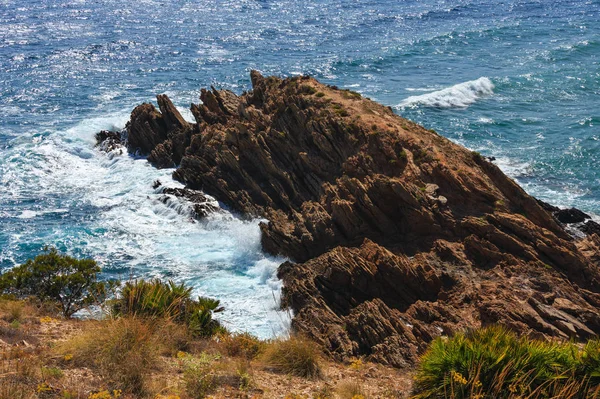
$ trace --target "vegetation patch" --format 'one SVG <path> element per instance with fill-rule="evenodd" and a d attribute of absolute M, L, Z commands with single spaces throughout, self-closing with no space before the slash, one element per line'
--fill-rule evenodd
<path fill-rule="evenodd" d="M 242 357 L 250 360 L 254 359 L 265 351 L 267 344 L 266 342 L 260 340 L 254 336 L 248 333 L 234 333 L 232 334 L 223 334 L 220 338 L 220 346 L 227 355 L 235 357 Z"/>
<path fill-rule="evenodd" d="M 570 343 L 549 342 L 519 337 L 501 327 L 490 327 L 465 334 L 459 334 L 449 339 L 438 338 L 433 342 L 421 361 L 415 378 L 414 399 L 447 398 L 499 398 L 588 398 L 597 397 L 600 392 L 600 340 L 591 340 L 582 348 Z"/>
<path fill-rule="evenodd" d="M 362 98 L 362 96 L 360 93 L 346 89 L 344 90 L 343 90 L 341 94 L 343 98 L 348 99 L 353 99 L 357 100 Z"/>
<path fill-rule="evenodd" d="M 100 372 L 104 379 L 123 391 L 141 395 L 147 392 L 149 373 L 157 366 L 159 349 L 162 345 L 161 339 L 150 324 L 141 319 L 133 318 L 122 318 L 104 322 L 98 322 L 95 328 L 90 328 L 80 335 L 57 346 L 56 352 L 65 359 L 69 358 L 69 364 L 81 367 L 90 367 Z"/>
<path fill-rule="evenodd" d="M 341 399 L 368 399 L 369 397 L 361 383 L 357 381 L 348 381 L 340 383 L 337 389 L 338 397 Z"/>
<path fill-rule="evenodd" d="M 151 281 L 139 280 L 126 283 L 123 287 L 119 299 L 114 302 L 113 311 L 115 316 L 128 316 L 167 319 L 187 325 L 191 334 L 198 337 L 208 337 L 225 330 L 218 321 L 213 318 L 213 314 L 223 311 L 218 300 L 204 297 L 192 298 L 192 288 L 181 284 L 177 284 L 172 281 L 164 282 L 156 279 Z"/>
<path fill-rule="evenodd" d="M 22 298 L 31 296 L 36 297 L 41 301 L 54 301 L 59 304 L 63 315 L 68 318 L 78 311 L 93 304 L 100 304 L 106 299 L 107 289 L 112 283 L 98 282 L 97 277 L 101 270 L 95 261 L 90 259 L 78 259 L 58 253 L 56 249 L 52 248 L 21 265 L 14 268 L 0 275 L 0 292 Z"/>
<path fill-rule="evenodd" d="M 423 148 L 417 148 L 413 153 L 413 158 L 414 162 L 418 165 L 431 162 L 434 160 L 433 156 L 428 152 L 427 151 L 422 149 Z"/>
<path fill-rule="evenodd" d="M 312 342 L 300 337 L 291 337 L 288 339 L 282 339 L 271 342 L 266 348 L 263 359 L 268 367 L 278 372 L 301 377 L 310 378 L 320 378 L 322 375 L 320 356 L 318 351 L 316 345 Z"/>
<path fill-rule="evenodd" d="M 479 163 L 480 162 L 482 162 L 484 158 L 483 157 L 480 153 L 476 151 L 472 151 L 471 153 L 474 160 Z"/>
<path fill-rule="evenodd" d="M 314 87 L 310 86 L 312 85 L 305 84 L 301 86 L 301 92 L 305 94 L 312 95 L 318 92 L 317 91 Z"/>

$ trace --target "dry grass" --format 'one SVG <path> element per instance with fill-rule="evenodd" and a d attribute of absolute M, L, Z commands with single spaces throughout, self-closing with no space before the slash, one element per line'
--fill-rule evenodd
<path fill-rule="evenodd" d="M 196 357 L 186 356 L 182 358 L 184 373 L 185 390 L 188 396 L 193 399 L 202 399 L 215 390 L 218 383 L 212 364 L 213 358 L 206 356 Z"/>
<path fill-rule="evenodd" d="M 22 399 L 35 397 L 37 384 L 40 378 L 40 362 L 35 353 L 16 347 L 3 352 L 0 364 L 0 399 Z"/>
<path fill-rule="evenodd" d="M 291 337 L 287 339 L 274 340 L 268 344 L 262 357 L 266 365 L 274 371 L 300 377 L 316 379 L 322 377 L 322 371 L 319 351 L 315 343 L 301 337 Z"/>
<path fill-rule="evenodd" d="M 233 333 L 231 334 L 225 334 L 219 337 L 219 346 L 223 353 L 233 357 L 241 357 L 252 360 L 265 351 L 267 344 L 249 333 Z"/>
<path fill-rule="evenodd" d="M 338 385 L 337 389 L 338 399 L 369 399 L 369 397 L 361 383 L 357 381 L 346 381 L 348 382 L 343 382 Z"/>
<path fill-rule="evenodd" d="M 57 346 L 56 351 L 65 361 L 79 367 L 87 367 L 98 370 L 106 381 L 110 383 L 117 389 L 121 389 L 126 392 L 142 395 L 147 392 L 148 378 L 152 370 L 157 368 L 160 348 L 164 348 L 164 344 L 158 337 L 154 328 L 142 320 L 134 318 L 122 318 L 120 319 L 90 324 L 87 330 L 80 335 Z"/>
<path fill-rule="evenodd" d="M 173 357 L 176 356 L 179 351 L 190 351 L 196 342 L 189 332 L 186 326 L 172 321 L 168 319 L 160 319 L 153 322 L 153 333 L 160 342 L 160 346 L 155 349 L 163 356 Z"/>
<path fill-rule="evenodd" d="M 25 302 L 19 306 L 3 301 L 0 305 L 0 339 L 6 343 L 0 343 L 0 399 L 66 399 L 115 398 L 114 390 L 122 389 L 118 399 L 190 399 L 207 397 L 218 398 L 250 398 L 281 399 L 289 392 L 297 392 L 299 397 L 307 399 L 333 399 L 338 397 L 333 390 L 337 381 L 345 381 L 349 372 L 359 379 L 374 397 L 383 390 L 391 375 L 398 375 L 396 371 L 389 369 L 383 370 L 390 375 L 383 380 L 378 372 L 366 378 L 367 367 L 354 368 L 320 359 L 317 345 L 300 338 L 271 342 L 262 341 L 248 334 L 221 334 L 212 338 L 200 338 L 189 333 L 186 326 L 169 318 L 141 318 L 127 317 L 97 321 L 85 321 L 57 319 L 55 313 L 49 317 L 34 303 Z M 14 328 L 7 320 L 13 320 L 19 312 L 20 327 Z M 306 378 L 327 374 L 327 379 L 312 382 Z"/>
<path fill-rule="evenodd" d="M 21 322 L 23 318 L 23 314 L 25 309 L 25 304 L 21 301 L 15 301 L 5 300 L 0 302 L 0 311 L 2 314 L 2 319 L 10 323 L 17 322 Z"/>

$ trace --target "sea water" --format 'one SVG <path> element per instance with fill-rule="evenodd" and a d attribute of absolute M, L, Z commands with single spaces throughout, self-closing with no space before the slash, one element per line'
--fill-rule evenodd
<path fill-rule="evenodd" d="M 277 311 L 281 284 L 276 277 L 276 267 L 284 260 L 261 253 L 258 221 L 243 221 L 225 211 L 200 222 L 190 219 L 189 205 L 176 201 L 160 202 L 160 189 L 151 188 L 157 178 L 170 187 L 181 186 L 170 178 L 172 170 L 157 170 L 141 158 L 125 154 L 108 156 L 94 148 L 94 133 L 102 129 L 121 129 L 135 104 L 154 101 L 155 94 L 166 93 L 190 120 L 189 103 L 197 102 L 200 88 L 212 85 L 239 93 L 250 88 L 249 69 L 284 76 L 309 74 L 326 83 L 346 87 L 394 108 L 396 112 L 482 154 L 496 157 L 497 164 L 531 194 L 559 206 L 575 206 L 594 215 L 600 214 L 600 1 L 503 0 L 343 1 L 323 0 L 287 1 L 230 1 L 0 0 L 0 270 L 17 265 L 49 245 L 75 256 L 94 257 L 104 268 L 104 277 L 172 279 L 193 286 L 195 294 L 220 298 L 227 311 L 220 317 L 228 328 L 268 337 L 285 332 L 290 315 Z"/>

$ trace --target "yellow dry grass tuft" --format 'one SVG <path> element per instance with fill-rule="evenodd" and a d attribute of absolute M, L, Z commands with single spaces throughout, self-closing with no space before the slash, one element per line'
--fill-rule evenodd
<path fill-rule="evenodd" d="M 265 364 L 274 371 L 300 377 L 316 379 L 322 377 L 322 372 L 320 354 L 316 344 L 302 337 L 293 336 L 287 339 L 274 340 L 267 345 L 263 357 Z"/>
<path fill-rule="evenodd" d="M 81 334 L 57 346 L 56 351 L 64 359 L 72 359 L 67 362 L 78 367 L 86 367 L 94 369 L 100 372 L 104 379 L 125 392 L 141 395 L 145 394 L 147 390 L 148 378 L 151 371 L 157 367 L 159 350 L 165 346 L 156 334 L 156 330 L 145 321 L 134 318 L 121 318 L 119 319 L 87 324 L 88 328 Z"/>

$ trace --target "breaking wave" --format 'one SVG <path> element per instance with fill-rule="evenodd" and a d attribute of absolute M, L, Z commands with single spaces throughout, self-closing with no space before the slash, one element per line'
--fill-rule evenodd
<path fill-rule="evenodd" d="M 45 245 L 55 246 L 61 251 L 78 256 L 94 258 L 103 268 L 106 275 L 126 279 L 133 277 L 172 279 L 193 288 L 194 294 L 218 298 L 226 309 L 218 317 L 231 331 L 247 331 L 262 338 L 269 338 L 287 333 L 290 319 L 288 313 L 279 311 L 281 282 L 276 275 L 277 268 L 285 259 L 266 255 L 261 251 L 259 220 L 242 220 L 224 210 L 199 221 L 193 219 L 191 204 L 180 198 L 171 197 L 151 186 L 157 178 L 165 187 L 180 188 L 184 186 L 171 178 L 172 169 L 155 169 L 144 159 L 131 156 L 124 150 L 106 154 L 94 148 L 94 133 L 100 130 L 123 127 L 129 113 L 118 111 L 85 119 L 62 130 L 49 131 L 42 137 L 22 135 L 2 151 L 3 157 L 0 161 L 0 183 L 5 189 L 0 195 L 0 269 L 21 263 L 26 255 L 35 254 Z"/>
<path fill-rule="evenodd" d="M 397 108 L 402 108 L 423 106 L 439 108 L 466 108 L 481 98 L 492 95 L 495 87 L 491 80 L 485 76 L 478 79 L 458 84 L 451 87 L 425 94 L 416 96 L 412 96 L 407 98 L 397 105 Z"/>

